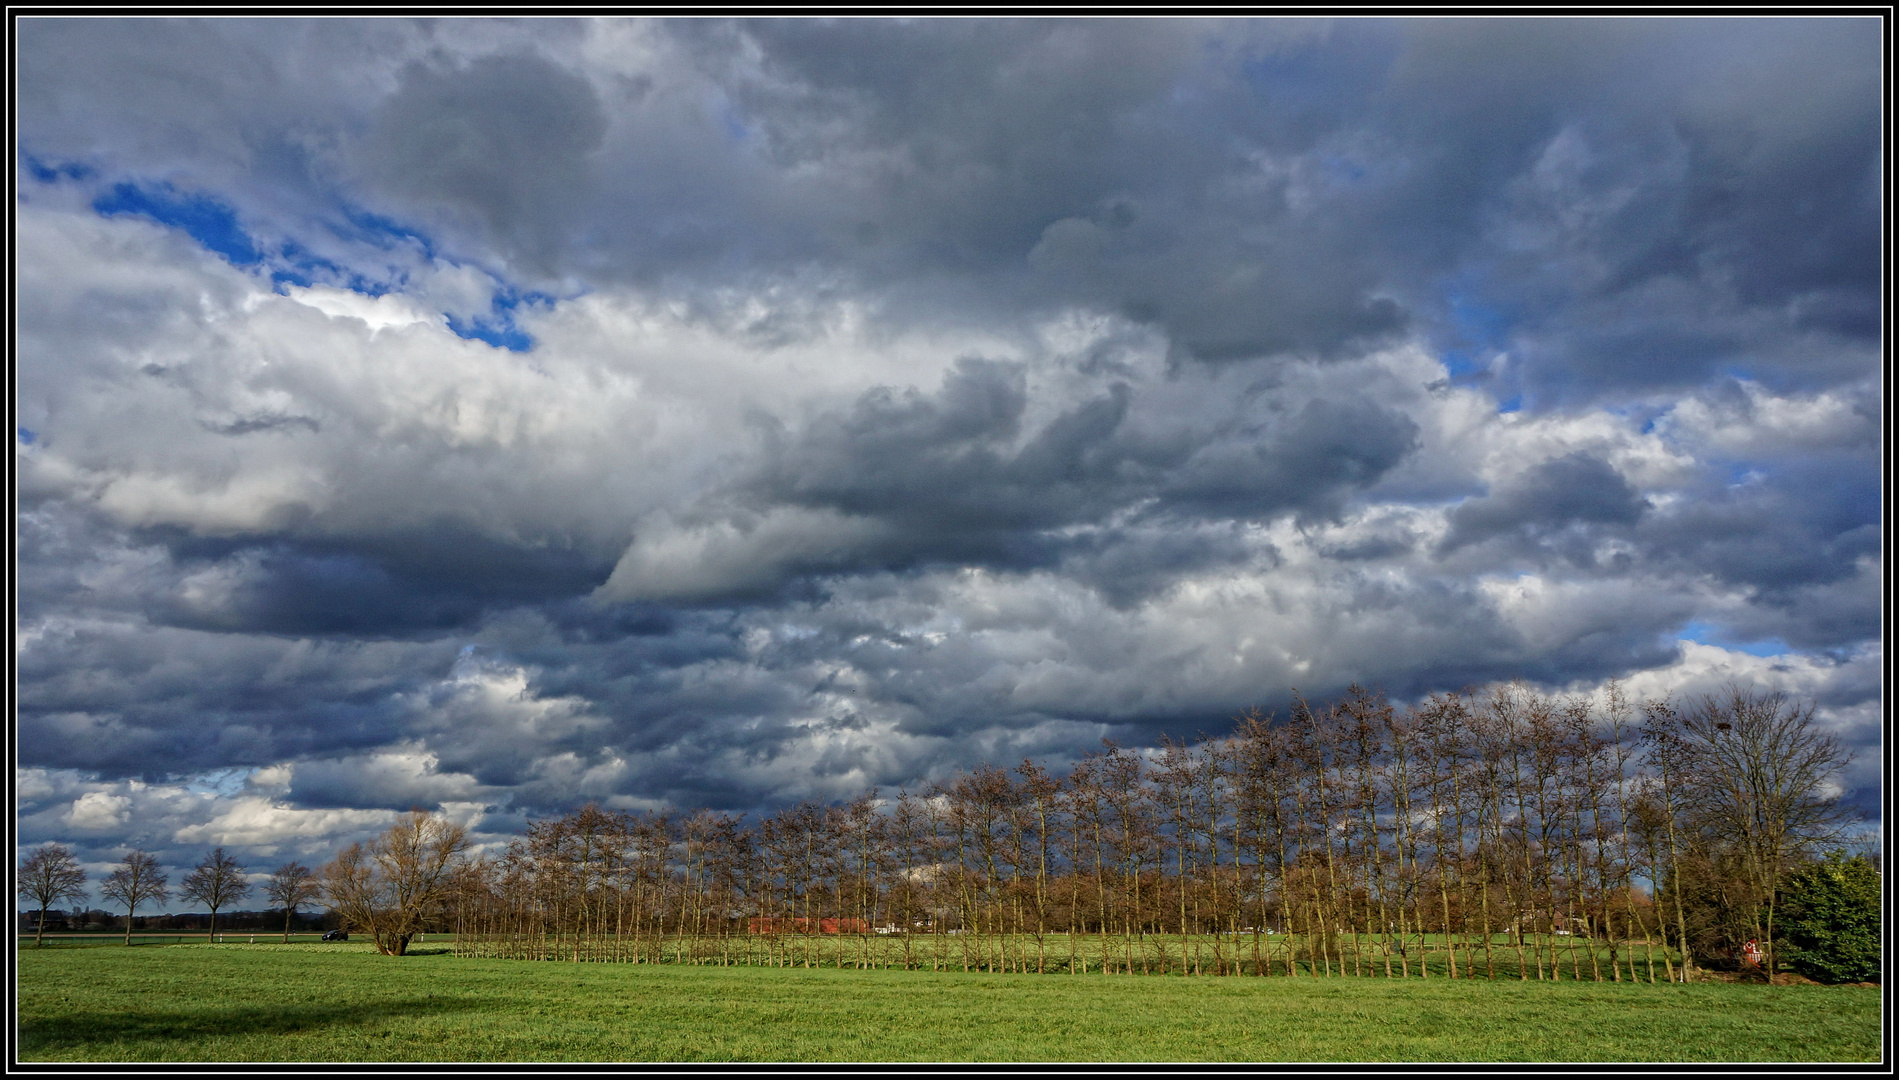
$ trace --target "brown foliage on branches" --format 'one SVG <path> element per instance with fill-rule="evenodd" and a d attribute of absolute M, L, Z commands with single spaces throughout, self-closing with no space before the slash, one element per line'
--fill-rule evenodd
<path fill-rule="evenodd" d="M 382 955 L 403 956 L 412 940 L 449 899 L 466 841 L 466 829 L 443 818 L 415 809 L 369 845 L 352 844 L 321 869 L 322 891 L 349 929 L 369 934 Z"/>
<path fill-rule="evenodd" d="M 1029 761 L 1012 771 L 986 765 L 917 793 L 866 793 L 841 806 L 803 803 L 749 823 L 729 814 L 618 813 L 595 807 L 536 823 L 499 858 L 468 867 L 453 901 L 465 951 L 483 955 L 592 961 L 864 966 L 1027 972 L 1492 978 L 1670 981 L 1693 976 L 1679 950 L 1723 948 L 1696 890 L 1726 889 L 1732 925 L 1771 935 L 1773 881 L 1830 835 L 1836 812 L 1826 784 L 1845 758 L 1813 725 L 1811 707 L 1738 691 L 1681 710 L 1651 702 L 1643 724 L 1615 687 L 1603 702 L 1553 698 L 1512 684 L 1477 693 L 1439 695 L 1404 709 L 1363 688 L 1319 711 L 1300 700 L 1282 721 L 1251 710 L 1228 735 L 1137 751 L 1109 743 L 1059 776 Z"/>

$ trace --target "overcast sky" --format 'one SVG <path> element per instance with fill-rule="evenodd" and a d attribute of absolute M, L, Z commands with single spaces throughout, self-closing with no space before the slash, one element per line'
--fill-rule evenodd
<path fill-rule="evenodd" d="M 1876 815 L 1881 727 L 1881 32 L 1878 19 L 760 22 L 26 19 L 17 24 L 18 837 L 72 844 L 95 873 L 138 844 L 178 871 L 222 843 L 260 872 L 294 856 L 314 865 L 413 805 L 445 809 L 492 843 L 532 817 L 581 805 L 751 809 L 924 784 L 981 762 L 1065 764 L 1109 737 L 1131 744 L 1228 728 L 1234 712 L 1369 683 L 1400 700 L 1500 679 L 1582 694 L 1620 677 L 1638 698 L 1690 694 L 1735 679 L 1802 695 L 1860 756 L 1842 786 Z"/>

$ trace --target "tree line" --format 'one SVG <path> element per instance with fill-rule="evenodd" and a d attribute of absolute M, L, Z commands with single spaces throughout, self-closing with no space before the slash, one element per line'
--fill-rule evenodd
<path fill-rule="evenodd" d="M 42 945 L 49 911 L 64 901 L 83 902 L 88 899 L 87 877 L 74 852 L 60 843 L 44 844 L 21 860 L 16 876 L 18 897 L 36 906 L 35 946 Z M 154 855 L 135 848 L 100 881 L 100 894 L 125 909 L 125 944 L 130 945 L 138 908 L 171 899 L 171 881 Z M 208 935 L 216 934 L 218 913 L 252 893 L 253 886 L 240 862 L 218 845 L 179 884 L 180 897 L 207 905 L 210 913 Z M 298 909 L 318 901 L 324 893 L 312 869 L 292 860 L 273 871 L 262 891 L 284 914 L 283 940 L 288 941 L 291 923 Z"/>
<path fill-rule="evenodd" d="M 1632 704 L 1613 686 L 1601 703 L 1509 686 L 1437 696 L 1405 709 L 1362 687 L 1322 710 L 1297 699 L 1283 721 L 1252 710 L 1227 734 L 1136 751 L 1109 742 L 1060 777 L 1029 760 L 1010 770 L 986 765 L 918 792 L 867 792 L 838 806 L 805 802 L 754 821 L 720 812 L 624 813 L 593 807 L 534 823 L 503 852 L 445 873 L 442 903 L 466 954 L 580 961 L 811 964 L 1030 972 L 1427 977 L 1690 981 L 1698 964 L 1729 962 L 1748 941 L 1766 943 L 1771 971 L 1780 882 L 1841 836 L 1842 816 L 1828 784 L 1849 759 L 1839 743 L 1814 723 L 1812 704 L 1736 687 L 1685 704 Z"/>
<path fill-rule="evenodd" d="M 317 871 L 292 861 L 274 872 L 265 890 L 286 914 L 319 899 L 384 953 L 401 956 L 419 932 L 453 929 L 462 955 L 582 961 L 863 966 L 1032 972 L 1691 981 L 1698 966 L 1731 964 L 1749 941 L 1765 945 L 1761 967 L 1776 971 L 1784 884 L 1840 839 L 1844 822 L 1831 781 L 1849 759 L 1838 741 L 1815 725 L 1813 704 L 1736 686 L 1686 703 L 1630 703 L 1613 684 L 1603 699 L 1556 698 L 1515 684 L 1432 697 L 1404 709 L 1359 686 L 1324 709 L 1296 699 L 1284 719 L 1249 710 L 1227 734 L 1136 751 L 1108 742 L 1060 776 L 1029 760 L 1009 770 L 986 765 L 915 792 L 866 792 L 842 804 L 802 803 L 756 819 L 712 811 L 626 813 L 594 806 L 533 823 L 499 854 L 469 860 L 463 828 L 418 809 L 371 843 L 350 845 Z M 42 907 L 85 891 L 72 853 L 50 844 L 21 864 L 20 893 Z M 241 867 L 219 847 L 187 877 L 182 892 L 218 911 L 251 891 Z M 102 885 L 128 912 L 168 896 L 166 877 L 149 854 L 133 851 Z"/>

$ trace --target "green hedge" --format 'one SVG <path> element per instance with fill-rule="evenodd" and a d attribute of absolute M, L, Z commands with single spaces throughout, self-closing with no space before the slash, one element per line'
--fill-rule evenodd
<path fill-rule="evenodd" d="M 1843 852 L 1834 852 L 1823 862 L 1785 875 L 1781 891 L 1783 956 L 1801 975 L 1825 983 L 1880 981 L 1881 952 L 1880 870 L 1864 856 L 1846 857 Z"/>

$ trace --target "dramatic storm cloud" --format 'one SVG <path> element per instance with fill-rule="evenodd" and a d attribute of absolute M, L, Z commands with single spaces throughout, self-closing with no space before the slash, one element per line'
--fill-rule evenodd
<path fill-rule="evenodd" d="M 1584 694 L 1612 679 L 1655 699 L 1741 681 L 1801 694 L 1860 756 L 1844 782 L 1854 806 L 1876 815 L 1882 721 L 1882 27 L 1876 19 L 1062 21 L 172 20 L 23 18 L 18 28 L 16 177 L 19 837 L 72 843 L 96 869 L 141 844 L 175 867 L 222 843 L 249 860 L 318 859 L 414 805 L 446 809 L 491 839 L 575 804 L 753 809 L 926 783 L 983 761 L 1064 763 L 1100 744 L 1221 730 L 1236 711 L 1369 683 L 1400 699 L 1502 679 Z"/>

